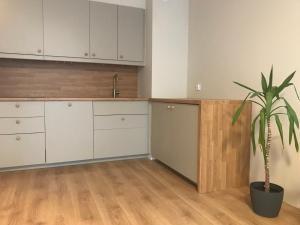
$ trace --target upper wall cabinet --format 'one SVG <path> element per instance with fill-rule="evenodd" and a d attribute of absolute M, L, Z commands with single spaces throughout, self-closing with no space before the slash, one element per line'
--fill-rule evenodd
<path fill-rule="evenodd" d="M 0 0 L 0 58 L 19 58 L 70 61 L 83 62 L 134 65 L 140 66 L 144 65 L 144 33 L 145 11 L 144 9 L 105 3 L 86 0 Z"/>
<path fill-rule="evenodd" d="M 144 26 L 145 10 L 137 8 L 123 6 L 119 6 L 118 15 L 118 60 L 131 61 L 144 61 Z"/>
<path fill-rule="evenodd" d="M 44 18 L 44 47 L 45 55 L 50 56 L 66 57 L 85 58 L 89 57 L 89 0 L 43 0 Z"/>
<path fill-rule="evenodd" d="M 118 50 L 117 51 L 118 33 L 118 6 L 110 4 L 98 2 L 90 2 L 90 50 L 92 58 L 104 59 L 117 60 Z"/>
<path fill-rule="evenodd" d="M 16 0 L 0 0 L 0 52 L 3 53 L 17 54 L 34 55 L 43 55 L 43 19 L 42 4 L 42 0 L 28 0 L 24 1 Z"/>

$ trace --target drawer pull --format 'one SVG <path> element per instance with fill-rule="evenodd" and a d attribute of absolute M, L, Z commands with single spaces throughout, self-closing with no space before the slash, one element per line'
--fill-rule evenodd
<path fill-rule="evenodd" d="M 121 121 L 125 121 L 125 120 L 124 116 L 122 119 L 121 117 Z"/>
<path fill-rule="evenodd" d="M 16 138 L 17 141 L 20 141 L 21 139 L 20 135 L 19 137 L 18 135 Z"/>
<path fill-rule="evenodd" d="M 20 104 L 18 103 L 16 103 L 15 107 L 18 108 L 20 108 Z"/>
<path fill-rule="evenodd" d="M 16 124 L 20 124 L 22 122 L 20 120 L 16 120 Z"/>
<path fill-rule="evenodd" d="M 175 109 L 175 106 L 171 106 L 171 109 Z"/>
<path fill-rule="evenodd" d="M 72 107 L 72 103 L 68 103 L 68 107 Z"/>
<path fill-rule="evenodd" d="M 167 109 L 171 109 L 171 106 L 169 105 L 168 104 Z"/>

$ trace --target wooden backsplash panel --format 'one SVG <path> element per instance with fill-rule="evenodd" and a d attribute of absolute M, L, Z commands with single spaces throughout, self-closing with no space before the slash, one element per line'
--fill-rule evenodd
<path fill-rule="evenodd" d="M 137 97 L 137 67 L 133 66 L 127 66 L 81 63 L 59 62 L 4 59 L 0 59 L 0 97 L 64 97 L 68 98 L 85 97 L 104 97 L 102 98 L 112 97 L 113 79 L 115 73 L 119 74 L 118 88 L 121 92 L 120 97 Z"/>

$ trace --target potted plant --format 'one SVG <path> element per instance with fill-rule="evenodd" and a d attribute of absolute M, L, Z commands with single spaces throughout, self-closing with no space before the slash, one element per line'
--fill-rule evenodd
<path fill-rule="evenodd" d="M 296 127 L 299 128 L 299 121 L 295 111 L 286 99 L 282 96 L 282 92 L 289 87 L 293 87 L 298 98 L 300 101 L 295 85 L 291 82 L 296 72 L 296 71 L 290 75 L 278 86 L 273 85 L 273 65 L 267 83 L 267 80 L 263 73 L 261 75 L 261 84 L 262 90 L 259 91 L 237 82 L 234 83 L 248 90 L 248 94 L 237 110 L 232 119 L 232 124 L 236 123 L 247 101 L 258 105 L 260 108 L 259 114 L 253 119 L 251 126 L 251 140 L 254 155 L 257 149 L 256 142 L 256 137 L 258 137 L 258 144 L 263 154 L 265 173 L 265 182 L 254 182 L 250 184 L 250 192 L 252 205 L 254 212 L 262 216 L 269 217 L 276 217 L 279 213 L 283 201 L 284 189 L 278 185 L 270 183 L 270 157 L 272 133 L 271 130 L 271 122 L 275 120 L 280 136 L 283 148 L 284 146 L 284 135 L 282 123 L 280 118 L 283 116 L 287 116 L 289 123 L 289 144 L 291 145 L 294 140 L 294 145 L 297 152 L 299 151 L 299 146 L 296 134 Z M 258 134 L 256 134 L 256 126 L 258 123 Z"/>

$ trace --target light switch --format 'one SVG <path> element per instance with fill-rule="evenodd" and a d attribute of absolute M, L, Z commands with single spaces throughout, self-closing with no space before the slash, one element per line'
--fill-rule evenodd
<path fill-rule="evenodd" d="M 202 90 L 202 86 L 201 83 L 197 83 L 195 87 L 196 92 L 197 91 L 201 91 Z"/>

